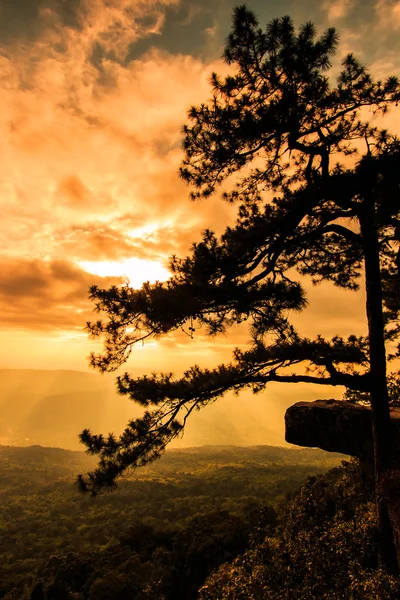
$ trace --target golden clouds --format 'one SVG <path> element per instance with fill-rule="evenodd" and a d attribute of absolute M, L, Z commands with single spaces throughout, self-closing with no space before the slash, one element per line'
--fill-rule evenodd
<path fill-rule="evenodd" d="M 385 29 L 389 31 L 397 30 L 400 26 L 400 4 L 399 0 L 376 0 L 374 9 L 375 8 L 377 20 L 377 26 L 381 29 Z"/>
<path fill-rule="evenodd" d="M 108 2 L 101 0 L 82 0 L 81 5 L 80 19 L 82 28 L 86 33 L 87 37 L 91 42 L 95 41 L 101 44 L 105 52 L 120 60 L 124 59 L 131 44 L 141 37 L 159 34 L 164 21 L 164 7 L 171 5 L 178 4 L 178 0 L 146 0 L 142 2 L 138 0 L 112 0 Z"/>
<path fill-rule="evenodd" d="M 354 5 L 354 0 L 324 0 L 323 7 L 327 12 L 328 19 L 333 21 L 343 19 L 348 13 Z"/>
<path fill-rule="evenodd" d="M 61 202 L 72 208 L 87 210 L 90 206 L 93 200 L 90 190 L 87 188 L 77 176 L 67 176 L 61 180 L 61 181 L 56 192 L 58 198 Z"/>
<path fill-rule="evenodd" d="M 135 246 L 129 240 L 122 231 L 120 231 L 101 222 L 94 222 L 74 225 L 68 225 L 55 230 L 53 235 L 60 253 L 72 261 L 87 260 L 91 261 L 100 260 L 119 260 L 132 256 L 135 252 Z"/>
<path fill-rule="evenodd" d="M 180 158 L 180 130 L 188 107 L 210 97 L 209 76 L 211 71 L 226 72 L 227 66 L 218 60 L 207 62 L 185 53 L 170 54 L 156 47 L 164 31 L 166 10 L 178 5 L 178 0 L 72 0 L 55 2 L 18 0 L 15 5 L 23 3 L 32 34 L 13 25 L 14 37 L 9 36 L 0 52 L 0 128 L 1 150 L 0 173 L 0 283 L 4 282 L 2 289 L 3 327 L 42 329 L 84 327 L 88 308 L 87 289 L 93 282 L 107 288 L 108 281 L 84 271 L 80 265 L 91 263 L 113 263 L 136 260 L 153 261 L 154 265 L 164 264 L 170 254 L 185 254 L 202 229 L 208 226 L 220 232 L 231 222 L 233 209 L 217 199 L 194 205 L 187 200 L 188 191 L 177 175 Z M 347 27 L 345 36 L 350 51 L 360 36 L 347 19 L 355 3 L 348 0 L 335 0 L 324 5 L 330 19 L 339 19 Z M 212 18 L 203 31 L 204 39 L 219 44 L 218 36 L 232 18 L 229 6 L 222 21 L 220 12 L 211 10 Z M 380 0 L 374 4 L 381 23 L 392 21 L 392 32 L 396 25 L 398 3 Z M 127 60 L 136 44 L 144 39 L 153 41 L 153 46 L 134 60 Z M 187 22 L 181 21 L 182 29 L 204 10 L 200 3 L 187 9 Z M 394 56 L 389 68 L 398 66 L 398 59 Z M 281 11 L 289 11 L 289 5 L 284 4 Z M 298 12 L 298 19 L 310 18 Z M 215 57 L 221 53 L 222 47 L 215 50 Z"/>
<path fill-rule="evenodd" d="M 138 289 L 142 287 L 143 283 L 147 282 L 154 283 L 157 281 L 164 281 L 170 277 L 170 272 L 158 261 L 142 259 L 134 257 L 122 260 L 114 261 L 82 261 L 78 264 L 88 272 L 101 277 L 112 276 L 125 278 L 129 283 L 132 288 Z"/>
<path fill-rule="evenodd" d="M 3 279 L 1 302 L 5 305 L 3 326 L 41 328 L 83 327 L 88 307 L 87 288 L 96 282 L 107 288 L 109 283 L 79 268 L 79 261 L 153 260 L 155 269 L 170 253 L 188 249 L 194 228 L 198 232 L 204 225 L 202 212 L 193 215 L 191 205 L 185 202 L 187 191 L 176 175 L 180 159 L 179 132 L 188 104 L 207 95 L 209 66 L 189 56 L 171 56 L 154 50 L 138 60 L 123 64 L 131 44 L 141 37 L 158 33 L 162 25 L 165 7 L 175 2 L 141 2 L 88 0 L 79 4 L 74 26 L 65 25 L 58 13 L 41 5 L 42 29 L 32 41 L 17 39 L 0 53 L 0 134 L 2 141 L 2 160 L 0 164 L 0 275 Z M 151 235 L 142 230 L 149 222 L 157 224 Z"/>
<path fill-rule="evenodd" d="M 81 331 L 85 322 L 92 317 L 92 307 L 87 298 L 89 286 L 94 284 L 108 286 L 122 283 L 121 279 L 116 277 L 100 278 L 90 274 L 69 262 L 65 260 L 58 260 L 46 261 L 38 259 L 10 258 L 3 258 L 0 262 L 0 330 L 9 328 L 47 330 L 52 331 L 74 329 Z"/>

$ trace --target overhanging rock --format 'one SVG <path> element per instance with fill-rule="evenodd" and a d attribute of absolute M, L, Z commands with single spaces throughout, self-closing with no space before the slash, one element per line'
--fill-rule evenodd
<path fill-rule="evenodd" d="M 370 407 L 358 405 L 351 402 L 331 400 L 318 400 L 311 402 L 299 402 L 288 408 L 285 415 L 286 441 L 293 444 L 309 447 L 317 447 L 327 451 L 331 451 L 358 457 L 364 461 L 373 461 L 372 423 Z M 400 407 L 391 408 L 392 430 L 394 453 L 400 457 Z"/>

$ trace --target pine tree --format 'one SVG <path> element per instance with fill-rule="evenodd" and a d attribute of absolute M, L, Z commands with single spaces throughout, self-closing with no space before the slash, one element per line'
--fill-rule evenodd
<path fill-rule="evenodd" d="M 192 188 L 192 199 L 209 198 L 222 183 L 227 188 L 222 197 L 237 206 L 237 222 L 218 237 L 208 229 L 186 258 L 171 257 L 171 280 L 133 290 L 126 285 L 105 290 L 93 286 L 90 296 L 107 319 L 87 324 L 91 336 L 104 338 L 104 353 L 90 357 L 92 365 L 102 371 L 115 370 L 126 361 L 134 344 L 188 326 L 191 336 L 199 325 L 211 335 L 218 335 L 236 323 L 248 322 L 253 342 L 251 348 L 234 350 L 232 362 L 209 370 L 193 366 L 180 379 L 166 372 L 134 379 L 126 373 L 118 378 L 118 390 L 146 408 L 143 417 L 131 421 L 120 437 L 96 435 L 87 430 L 80 436 L 89 451 L 100 456 L 99 468 L 78 481 L 81 490 L 95 494 L 115 484 L 116 479 L 130 467 L 136 467 L 158 458 L 172 439 L 181 433 L 190 414 L 231 390 L 237 392 L 246 387 L 261 393 L 269 382 L 306 382 L 345 387 L 351 391 L 369 394 L 372 410 L 375 457 L 375 474 L 382 543 L 381 554 L 384 565 L 395 571 L 394 544 L 381 482 L 392 464 L 385 342 L 394 342 L 398 336 L 397 279 L 398 275 L 400 143 L 386 131 L 373 127 L 366 117 L 384 113 L 400 99 L 400 85 L 394 76 L 383 82 L 374 80 L 352 54 L 345 58 L 335 87 L 327 75 L 339 40 L 334 28 L 317 37 L 313 23 L 305 23 L 297 33 L 289 16 L 273 20 L 262 31 L 254 14 L 244 6 L 234 10 L 233 27 L 225 48 L 224 58 L 232 67 L 232 75 L 222 79 L 212 74 L 213 101 L 189 109 L 189 124 L 183 128 L 184 158 L 180 173 Z M 367 337 L 302 338 L 291 322 L 290 315 L 307 307 L 302 279 L 309 275 L 315 283 L 329 281 L 342 288 L 357 290 L 365 274 Z"/>

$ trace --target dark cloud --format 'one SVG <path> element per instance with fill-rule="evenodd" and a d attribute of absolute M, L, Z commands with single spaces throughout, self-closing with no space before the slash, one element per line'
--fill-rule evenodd
<path fill-rule="evenodd" d="M 64 260 L 45 261 L 3 257 L 0 261 L 0 328 L 21 327 L 28 329 L 53 330 L 58 329 L 82 329 L 86 321 L 93 318 L 92 306 L 88 299 L 88 290 L 91 285 L 97 285 L 107 288 L 114 284 L 121 283 L 121 279 L 113 277 L 99 277 L 88 273 L 78 267 Z"/>
<path fill-rule="evenodd" d="M 297 25 L 309 20 L 314 21 L 321 31 L 328 27 L 335 27 L 339 35 L 338 57 L 343 58 L 344 53 L 352 52 L 367 66 L 390 55 L 399 55 L 400 47 L 400 38 L 399 34 L 400 16 L 398 0 L 324 0 L 320 2 L 309 0 L 286 2 L 285 0 L 279 4 L 282 8 L 280 14 L 290 14 Z M 379 79 L 381 73 L 373 71 L 372 75 Z M 398 59 L 391 61 L 399 63 Z M 387 72 L 382 75 L 387 77 Z"/>
<path fill-rule="evenodd" d="M 132 27 L 141 32 L 138 38 L 127 47 L 127 53 L 122 56 L 107 47 L 107 40 L 103 40 L 101 35 L 93 44 L 92 53 L 88 60 L 99 69 L 99 83 L 109 86 L 113 84 L 110 72 L 104 70 L 104 60 L 126 64 L 142 55 L 154 47 L 175 54 L 190 54 L 208 59 L 220 56 L 231 25 L 232 11 L 237 4 L 236 0 L 221 0 L 217 3 L 213 0 L 187 0 L 167 7 L 157 3 L 147 6 L 144 2 L 139 10 L 128 2 L 122 12 L 132 20 Z M 82 0 L 0 0 L 0 45 L 7 45 L 20 40 L 33 41 L 46 29 L 58 24 L 77 29 L 81 28 L 87 18 L 88 10 Z M 296 0 L 254 0 L 249 7 L 257 13 L 262 26 L 273 18 L 290 14 L 299 25 L 306 20 L 312 20 L 322 27 L 334 24 L 341 32 L 346 28 L 360 33 L 375 30 L 379 13 L 388 12 L 397 4 L 396 0 L 352 0 L 341 18 L 332 19 L 329 8 L 336 1 Z M 367 61 L 379 59 L 388 49 L 397 50 L 400 44 L 397 28 L 389 21 L 378 35 L 361 35 L 360 48 Z M 160 14 L 165 14 L 164 23 L 159 24 Z M 113 26 L 115 31 L 118 27 L 117 20 Z"/>
<path fill-rule="evenodd" d="M 203 57 L 207 59 L 219 57 L 222 52 L 225 40 L 230 31 L 233 10 L 239 3 L 235 0 L 221 0 L 217 3 L 213 0 L 189 0 L 167 8 L 165 14 L 165 22 L 160 35 L 143 38 L 132 44 L 126 61 L 134 60 L 154 46 L 167 52 L 187 54 Z M 295 17 L 300 16 L 301 20 L 313 18 L 319 21 L 322 14 L 321 3 L 314 0 L 304 0 L 300 3 L 296 0 L 270 0 L 266 2 L 262 0 L 254 0 L 249 6 L 257 15 L 262 26 L 274 18 L 289 14 Z"/>
<path fill-rule="evenodd" d="M 0 44 L 8 44 L 20 40 L 34 40 L 40 35 L 44 28 L 48 27 L 55 19 L 66 26 L 78 28 L 80 20 L 79 15 L 79 8 L 82 0 L 0 0 Z"/>
<path fill-rule="evenodd" d="M 313 21 L 321 31 L 328 26 L 336 26 L 342 40 L 347 42 L 347 34 L 352 31 L 354 48 L 349 49 L 360 55 L 367 64 L 379 60 L 390 52 L 400 52 L 400 37 L 398 33 L 398 23 L 390 15 L 392 11 L 396 11 L 397 0 L 352 0 L 347 3 L 343 0 L 344 9 L 341 16 L 335 17 L 336 12 L 332 9 L 333 5 L 341 4 L 341 0 L 304 0 L 300 2 L 296 0 L 255 0 L 248 6 L 256 13 L 262 27 L 272 19 L 289 14 L 298 26 L 309 20 Z M 190 0 L 167 8 L 165 14 L 165 22 L 159 35 L 150 35 L 142 38 L 131 44 L 126 62 L 136 59 L 154 47 L 175 54 L 182 53 L 210 60 L 220 56 L 227 36 L 230 30 L 233 9 L 238 3 L 234 0 L 222 0 L 217 3 L 212 0 Z"/>
<path fill-rule="evenodd" d="M 362 61 L 369 64 L 394 54 L 396 57 L 394 61 L 397 67 L 399 63 L 400 43 L 399 29 L 400 25 L 400 11 L 394 9 L 400 9 L 397 0 L 358 0 L 352 4 L 352 9 L 347 16 L 345 24 L 347 28 L 359 35 L 358 46 L 358 50 L 362 56 Z M 378 72 L 372 72 L 373 76 L 379 79 L 382 74 Z M 341 23 L 338 23 L 339 34 Z M 383 73 L 385 77 L 389 73 Z"/>

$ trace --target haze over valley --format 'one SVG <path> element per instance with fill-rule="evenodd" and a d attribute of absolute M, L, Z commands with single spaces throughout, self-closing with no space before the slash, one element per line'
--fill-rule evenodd
<path fill-rule="evenodd" d="M 76 450 L 84 450 L 77 436 L 86 426 L 96 433 L 121 432 L 129 419 L 141 415 L 143 409 L 116 393 L 115 374 L 106 375 L 68 370 L 44 370 L 0 369 L 0 444 L 21 446 L 38 445 Z M 172 447 L 187 447 L 218 444 L 249 445 L 286 445 L 284 438 L 284 411 L 295 401 L 309 399 L 310 386 L 294 385 L 280 386 L 271 384 L 271 393 L 254 396 L 249 392 L 239 396 L 229 395 L 218 402 L 192 415 L 184 437 L 174 442 Z M 332 397 L 332 390 L 321 387 L 318 391 L 319 397 Z"/>

